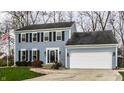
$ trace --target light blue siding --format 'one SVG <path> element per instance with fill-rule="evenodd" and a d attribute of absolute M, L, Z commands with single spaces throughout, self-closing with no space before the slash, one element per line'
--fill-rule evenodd
<path fill-rule="evenodd" d="M 69 31 L 65 31 L 65 40 L 63 41 L 55 41 L 41 42 L 29 42 L 31 41 L 27 42 L 23 42 L 19 43 L 18 40 L 18 34 L 16 34 L 16 61 L 18 61 L 18 52 L 20 49 L 24 49 L 29 50 L 36 49 L 40 50 L 40 60 L 42 60 L 45 64 L 46 62 L 46 53 L 45 55 L 46 48 L 59 48 L 59 51 L 61 51 L 61 53 L 59 56 L 61 56 L 59 58 L 61 63 L 62 61 L 63 66 L 65 62 L 64 63 L 65 59 L 65 44 L 66 42 L 69 38 L 68 39 L 69 35 Z"/>
<path fill-rule="evenodd" d="M 67 53 L 70 54 L 72 52 L 112 52 L 113 55 L 113 52 L 117 53 L 116 52 L 116 47 L 112 47 L 110 48 L 67 48 Z M 112 68 L 115 68 L 116 67 L 116 53 L 115 56 L 112 55 Z M 69 67 L 70 63 L 69 65 L 70 59 L 68 55 L 67 58 L 67 67 Z"/>

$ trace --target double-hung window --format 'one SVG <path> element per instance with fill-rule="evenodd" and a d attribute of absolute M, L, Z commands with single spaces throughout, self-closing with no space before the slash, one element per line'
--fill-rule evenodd
<path fill-rule="evenodd" d="M 26 61 L 26 50 L 22 50 L 21 53 L 22 57 L 21 55 L 21 61 Z"/>
<path fill-rule="evenodd" d="M 49 39 L 49 32 L 45 32 L 44 35 L 44 41 L 48 41 Z"/>
<path fill-rule="evenodd" d="M 21 34 L 21 38 L 22 42 L 26 42 L 26 34 Z"/>
<path fill-rule="evenodd" d="M 38 59 L 38 55 L 37 57 L 38 53 L 37 50 L 33 50 L 32 53 L 33 61 Z"/>
<path fill-rule="evenodd" d="M 62 40 L 62 32 L 57 32 L 57 40 Z"/>
<path fill-rule="evenodd" d="M 37 41 L 37 33 L 33 33 L 32 36 L 33 34 L 32 39 L 33 37 L 33 41 Z"/>

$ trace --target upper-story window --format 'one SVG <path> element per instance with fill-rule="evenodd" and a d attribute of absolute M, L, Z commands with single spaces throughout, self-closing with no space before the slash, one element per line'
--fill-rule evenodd
<path fill-rule="evenodd" d="M 47 41 L 49 40 L 49 34 L 50 33 L 46 32 L 44 34 L 44 40 Z"/>
<path fill-rule="evenodd" d="M 62 40 L 62 32 L 57 32 L 57 40 Z"/>
<path fill-rule="evenodd" d="M 37 33 L 32 33 L 32 35 L 33 41 L 37 41 Z"/>
<path fill-rule="evenodd" d="M 21 34 L 21 38 L 22 42 L 25 42 L 26 40 L 26 34 Z"/>

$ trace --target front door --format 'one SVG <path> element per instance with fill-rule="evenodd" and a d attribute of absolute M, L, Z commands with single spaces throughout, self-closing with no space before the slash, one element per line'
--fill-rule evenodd
<path fill-rule="evenodd" d="M 48 49 L 47 52 L 47 63 L 53 63 L 58 62 L 58 51 L 59 53 L 58 49 Z"/>

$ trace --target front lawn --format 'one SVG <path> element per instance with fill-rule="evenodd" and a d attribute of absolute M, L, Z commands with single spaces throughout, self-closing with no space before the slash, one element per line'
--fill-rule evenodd
<path fill-rule="evenodd" d="M 124 72 L 118 72 L 121 74 L 122 78 L 123 82 L 124 80 Z"/>
<path fill-rule="evenodd" d="M 40 76 L 45 75 L 45 74 L 38 73 L 31 71 L 30 72 L 30 68 L 22 67 L 15 67 L 11 68 L 9 67 L 7 68 L 0 68 L 0 81 L 16 81 L 28 79 Z"/>

